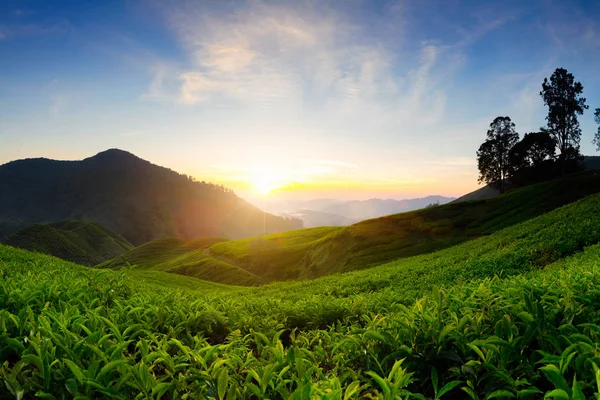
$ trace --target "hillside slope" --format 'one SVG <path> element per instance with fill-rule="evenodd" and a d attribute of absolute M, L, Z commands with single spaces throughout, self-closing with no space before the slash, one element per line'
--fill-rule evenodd
<path fill-rule="evenodd" d="M 84 265 L 91 266 L 113 258 L 122 254 L 134 248 L 129 242 L 116 233 L 97 223 L 86 221 L 63 221 L 49 224 L 35 224 L 13 234 L 2 240 L 4 244 L 54 256 L 69 261 Z"/>
<path fill-rule="evenodd" d="M 510 191 L 501 196 L 490 199 L 468 202 L 454 203 L 365 221 L 346 227 L 328 227 L 312 228 L 247 239 L 218 242 L 209 247 L 205 253 L 214 258 L 242 268 L 268 281 L 313 278 L 334 273 L 367 268 L 405 257 L 431 252 L 452 246 L 467 240 L 490 234 L 504 228 L 527 220 L 559 207 L 600 191 L 600 173 L 589 172 Z"/>
<path fill-rule="evenodd" d="M 226 240 L 215 238 L 185 240 L 172 238 L 152 241 L 131 250 L 113 259 L 97 265 L 97 268 L 104 268 L 117 269 L 125 267 L 129 267 L 135 270 L 144 270 L 161 271 L 179 274 L 213 282 L 234 285 L 255 285 L 261 283 L 262 279 L 238 267 L 206 255 L 206 249 L 213 244 Z"/>
<path fill-rule="evenodd" d="M 67 392 L 74 397 L 132 398 L 153 393 L 165 397 L 233 398 L 394 398 L 393 394 L 424 399 L 465 398 L 465 392 L 476 398 L 595 398 L 598 357 L 596 346 L 600 321 L 598 291 L 600 276 L 596 263 L 600 254 L 600 195 L 594 195 L 531 220 L 436 253 L 404 259 L 376 268 L 302 282 L 282 282 L 255 288 L 229 287 L 157 271 L 99 271 L 0 245 L 0 321 L 5 329 L 0 337 L 0 377 L 14 396 L 60 397 Z"/>
<path fill-rule="evenodd" d="M 222 241 L 213 244 L 203 251 L 207 265 L 217 261 L 244 269 L 266 281 L 305 279 L 372 267 L 397 259 L 431 252 L 449 247 L 467 240 L 490 234 L 504 228 L 527 220 L 559 207 L 600 191 L 600 173 L 588 172 L 513 190 L 492 199 L 455 203 L 364 221 L 348 227 L 327 227 L 311 228 L 246 239 Z M 157 255 L 142 252 L 151 260 Z M 172 268 L 178 263 L 174 261 L 168 265 Z"/>
<path fill-rule="evenodd" d="M 34 223 L 68 220 L 89 220 L 97 222 L 119 233 L 132 243 L 138 245 L 154 239 L 170 237 L 188 238 L 205 237 L 222 237 L 237 238 L 301 228 L 301 220 L 287 219 L 264 213 L 227 189 L 213 184 L 196 182 L 188 177 L 150 163 L 124 151 L 112 149 L 80 161 L 60 161 L 45 159 L 30 159 L 14 161 L 0 166 L 0 221 L 8 221 L 0 227 L 5 235 L 18 227 L 23 228 Z"/>

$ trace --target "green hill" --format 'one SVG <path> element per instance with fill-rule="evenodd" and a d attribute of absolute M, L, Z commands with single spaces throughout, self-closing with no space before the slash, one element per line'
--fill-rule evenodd
<path fill-rule="evenodd" d="M 135 248 L 111 260 L 104 262 L 96 267 L 101 268 L 120 268 L 128 266 L 137 270 L 143 270 L 162 271 L 189 276 L 209 281 L 235 285 L 253 285 L 263 282 L 260 278 L 241 268 L 213 258 L 206 254 L 206 249 L 213 244 L 221 242 L 227 239 L 210 238 L 190 240 L 185 240 L 172 238 L 156 240 Z"/>
<path fill-rule="evenodd" d="M 593 195 L 543 215 L 441 251 L 402 259 L 378 267 L 301 282 L 280 282 L 257 287 L 231 287 L 149 269 L 96 270 L 0 245 L 0 377 L 8 391 L 6 397 L 167 398 L 266 398 L 319 399 L 398 398 L 445 399 L 464 398 L 583 399 L 596 397 L 599 357 L 596 344 L 600 338 L 599 260 L 600 254 L 600 195 Z M 299 239 L 287 238 L 289 245 Z"/>
<path fill-rule="evenodd" d="M 527 220 L 559 207 L 600 191 L 600 172 L 587 172 L 510 191 L 500 196 L 488 199 L 449 204 L 368 220 L 346 227 L 319 227 L 286 232 L 253 238 L 215 242 L 202 251 L 203 262 L 208 265 L 225 263 L 245 270 L 267 281 L 310 279 L 335 273 L 369 268 L 401 258 L 428 253 L 455 245 L 471 239 L 485 236 L 504 228 Z M 161 254 L 160 248 L 155 255 L 145 250 L 142 255 L 149 258 L 147 262 L 138 258 L 136 262 L 140 264 L 153 264 L 152 260 Z M 174 268 L 179 263 L 170 257 L 169 268 Z M 178 252 L 178 260 L 186 261 Z"/>
<path fill-rule="evenodd" d="M 100 224 L 88 221 L 64 221 L 48 224 L 34 224 L 9 236 L 2 241 L 4 244 L 50 255 L 80 264 L 91 266 L 115 257 L 133 248 L 131 244 L 121 236 Z"/>

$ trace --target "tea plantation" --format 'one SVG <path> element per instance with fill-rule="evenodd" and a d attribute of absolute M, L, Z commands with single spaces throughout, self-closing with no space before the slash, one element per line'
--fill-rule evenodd
<path fill-rule="evenodd" d="M 398 260 L 377 267 L 308 281 L 282 282 L 255 287 L 229 286 L 148 268 L 93 269 L 6 246 L 0 248 L 0 398 L 23 398 L 304 399 L 508 399 L 578 399 L 600 398 L 600 242 L 600 195 L 594 195 L 486 236 L 432 253 Z"/>

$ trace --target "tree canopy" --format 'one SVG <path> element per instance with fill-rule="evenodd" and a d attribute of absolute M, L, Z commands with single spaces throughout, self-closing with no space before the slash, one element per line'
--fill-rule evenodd
<path fill-rule="evenodd" d="M 595 121 L 598 125 L 598 129 L 595 135 L 593 142 L 597 147 L 597 151 L 600 151 L 600 108 L 595 109 L 594 117 Z"/>
<path fill-rule="evenodd" d="M 513 170 L 517 170 L 528 167 L 539 167 L 544 161 L 552 159 L 555 157 L 555 153 L 556 143 L 549 133 L 545 131 L 526 133 L 522 140 L 515 144 L 511 151 L 511 165 Z"/>
<path fill-rule="evenodd" d="M 559 152 L 559 162 L 564 166 L 565 161 L 573 157 L 576 158 L 579 154 L 579 147 L 581 132 L 577 116 L 583 114 L 584 110 L 588 108 L 586 104 L 586 99 L 582 97 L 583 89 L 583 85 L 575 80 L 573 75 L 563 68 L 557 68 L 549 79 L 545 78 L 542 85 L 542 90 L 540 94 L 543 99 L 544 103 L 548 108 L 548 115 L 546 116 L 547 126 L 541 129 L 548 133 L 556 142 Z"/>
<path fill-rule="evenodd" d="M 515 124 L 511 121 L 510 117 L 498 117 L 490 124 L 490 128 L 487 133 L 487 139 L 480 147 L 477 153 L 478 168 L 480 173 L 479 182 L 484 182 L 499 189 L 502 193 L 505 188 L 505 181 L 508 177 L 511 171 L 510 152 L 519 139 L 519 135 L 515 130 Z"/>

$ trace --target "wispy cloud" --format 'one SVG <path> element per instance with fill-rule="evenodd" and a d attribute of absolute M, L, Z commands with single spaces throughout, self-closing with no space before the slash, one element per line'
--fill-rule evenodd
<path fill-rule="evenodd" d="M 352 17 L 324 4 L 314 5 L 308 2 L 273 4 L 268 5 L 261 1 L 245 2 L 234 9 L 216 10 L 192 3 L 168 12 L 170 25 L 187 51 L 190 66 L 178 73 L 180 102 L 189 105 L 231 101 L 241 102 L 246 106 L 274 109 L 285 106 L 306 109 L 316 109 L 346 117 L 355 115 L 357 110 L 371 110 L 373 117 L 383 121 L 381 117 L 396 108 L 395 120 L 422 115 L 422 122 L 437 120 L 443 115 L 446 98 L 441 86 L 444 82 L 434 77 L 435 71 L 441 58 L 440 48 L 424 42 L 418 60 L 398 60 L 398 45 L 401 41 L 398 25 L 402 25 L 402 8 L 395 4 L 389 8 L 389 14 L 376 21 L 376 28 L 358 24 Z M 153 93 L 161 75 L 157 73 L 148 92 Z M 383 30 L 376 36 L 369 29 L 387 30 L 394 36 L 388 38 Z M 460 62 L 451 62 L 445 64 L 445 70 L 450 70 Z M 453 61 L 444 55 L 443 61 Z M 367 40 L 371 36 L 378 40 Z"/>
<path fill-rule="evenodd" d="M 63 95 L 54 95 L 51 99 L 51 104 L 49 112 L 52 117 L 55 117 L 60 115 L 64 109 L 64 108 L 67 103 L 67 97 Z"/>

